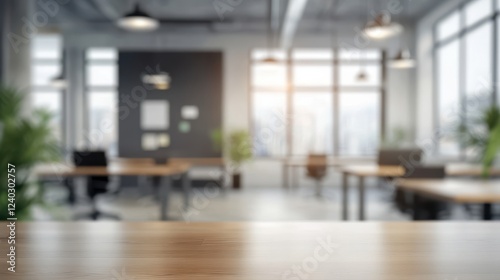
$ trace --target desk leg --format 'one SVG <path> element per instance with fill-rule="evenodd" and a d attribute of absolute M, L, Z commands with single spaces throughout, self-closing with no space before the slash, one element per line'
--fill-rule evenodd
<path fill-rule="evenodd" d="M 184 195 L 184 207 L 186 211 L 189 207 L 190 196 L 191 190 L 191 184 L 188 172 L 187 172 L 183 174 L 182 183 Z"/>
<path fill-rule="evenodd" d="M 160 219 L 164 221 L 168 219 L 168 201 L 170 197 L 171 179 L 169 176 L 165 176 L 161 178 L 159 187 L 160 201 Z"/>
<path fill-rule="evenodd" d="M 492 220 L 493 218 L 492 208 L 492 204 L 488 203 L 484 204 L 483 205 L 483 220 Z"/>
<path fill-rule="evenodd" d="M 225 183 L 226 171 L 224 166 L 221 166 L 220 171 L 221 171 L 220 182 L 220 187 L 224 192 L 225 188 Z"/>
<path fill-rule="evenodd" d="M 344 172 L 342 174 L 342 219 L 345 221 L 349 220 L 348 215 L 348 174 Z"/>
<path fill-rule="evenodd" d="M 417 221 L 420 220 L 421 201 L 421 200 L 418 194 L 414 193 L 413 194 L 412 213 L 412 219 L 413 221 Z"/>
<path fill-rule="evenodd" d="M 70 205 L 74 205 L 76 202 L 76 195 L 75 186 L 76 186 L 74 178 L 64 178 L 64 185 L 67 189 L 68 191 L 68 195 L 67 200 Z"/>
<path fill-rule="evenodd" d="M 365 191 L 364 178 L 363 176 L 359 176 L 358 188 L 359 190 L 359 213 L 358 213 L 360 222 L 365 220 Z"/>

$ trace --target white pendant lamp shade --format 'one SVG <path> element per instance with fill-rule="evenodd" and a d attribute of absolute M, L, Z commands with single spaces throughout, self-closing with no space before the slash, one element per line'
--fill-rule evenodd
<path fill-rule="evenodd" d="M 380 14 L 372 21 L 368 22 L 364 29 L 364 34 L 368 37 L 375 40 L 381 40 L 397 35 L 403 31 L 403 26 L 397 23 L 391 21 L 390 15 L 386 14 Z"/>
<path fill-rule="evenodd" d="M 157 74 L 152 74 L 144 75 L 142 78 L 143 83 L 151 85 L 156 89 L 159 90 L 168 90 L 170 87 L 171 82 L 171 78 L 169 74 L 164 72 L 161 72 Z"/>
<path fill-rule="evenodd" d="M 50 81 L 51 86 L 57 89 L 63 89 L 67 87 L 67 83 L 66 80 L 62 74 L 54 78 Z"/>
<path fill-rule="evenodd" d="M 139 5 L 136 5 L 135 10 L 132 12 L 124 16 L 117 21 L 117 25 L 122 28 L 129 31 L 150 31 L 154 30 L 158 28 L 160 24 L 158 20 L 153 18 L 144 12 L 140 10 Z"/>
<path fill-rule="evenodd" d="M 415 60 L 411 58 L 411 55 L 409 50 L 405 49 L 406 50 L 401 50 L 394 59 L 393 59 L 389 62 L 389 66 L 392 68 L 405 69 L 412 68 L 416 66 L 416 62 Z"/>

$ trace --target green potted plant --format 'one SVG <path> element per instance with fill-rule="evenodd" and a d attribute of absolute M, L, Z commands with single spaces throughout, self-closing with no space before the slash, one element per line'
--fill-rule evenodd
<path fill-rule="evenodd" d="M 408 134 L 406 129 L 402 127 L 395 127 L 392 132 L 390 136 L 382 141 L 381 149 L 382 148 L 401 148 L 406 144 L 408 144 Z"/>
<path fill-rule="evenodd" d="M 492 166 L 500 148 L 500 108 L 496 106 L 491 106 L 479 112 L 481 113 L 476 116 L 470 116 L 467 122 L 458 126 L 458 139 L 465 147 L 473 149 L 479 156 L 479 160 L 481 161 L 483 170 L 483 177 L 488 178 L 490 174 L 490 170 Z"/>
<path fill-rule="evenodd" d="M 241 165 L 251 159 L 252 155 L 252 150 L 251 139 L 249 133 L 245 130 L 237 130 L 230 132 L 227 136 L 219 129 L 212 131 L 212 139 L 214 144 L 214 148 L 224 151 L 225 155 L 229 156 L 230 162 L 230 169 L 232 173 L 232 181 L 234 189 L 241 189 Z"/>
<path fill-rule="evenodd" d="M 0 220 L 5 220 L 10 216 L 8 212 L 8 204 L 13 202 L 8 201 L 8 183 L 9 173 L 11 173 L 11 180 L 15 175 L 15 216 L 18 220 L 29 219 L 32 206 L 39 202 L 41 197 L 41 189 L 37 183 L 32 178 L 31 170 L 35 165 L 46 162 L 53 162 L 59 159 L 59 150 L 50 125 L 51 116 L 48 112 L 41 110 L 34 111 L 30 116 L 21 114 L 21 112 L 25 95 L 17 90 L 0 85 L 0 166 L 1 170 L 0 175 Z M 11 172 L 14 168 L 16 173 L 8 172 L 7 166 L 10 166 Z"/>

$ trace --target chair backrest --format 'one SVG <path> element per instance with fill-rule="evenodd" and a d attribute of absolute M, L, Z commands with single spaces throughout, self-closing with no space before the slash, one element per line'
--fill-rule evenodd
<path fill-rule="evenodd" d="M 107 166 L 108 163 L 105 151 L 73 151 L 73 163 L 77 166 Z M 105 184 L 109 182 L 109 176 L 89 176 L 87 181 L 89 186 L 91 185 L 95 185 L 96 183 Z"/>
<path fill-rule="evenodd" d="M 327 156 L 323 154 L 310 154 L 309 156 L 308 154 L 307 165 L 307 175 L 310 177 L 319 179 L 325 176 L 326 175 L 327 167 Z"/>
<path fill-rule="evenodd" d="M 104 151 L 74 151 L 73 154 L 73 163 L 77 166 L 107 166 L 107 160 L 106 155 Z"/>
<path fill-rule="evenodd" d="M 417 148 L 413 149 L 380 149 L 378 155 L 378 165 L 398 165 L 402 166 L 415 165 L 421 162 L 423 151 L 420 149 Z"/>
<path fill-rule="evenodd" d="M 446 174 L 445 171 L 445 167 L 443 166 L 410 166 L 412 167 L 407 167 L 405 168 L 406 170 L 404 178 L 413 179 L 419 179 L 417 178 L 426 179 L 439 179 L 444 178 Z"/>

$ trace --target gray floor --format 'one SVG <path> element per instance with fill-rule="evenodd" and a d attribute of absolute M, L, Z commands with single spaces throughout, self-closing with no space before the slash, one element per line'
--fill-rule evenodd
<path fill-rule="evenodd" d="M 215 188 L 195 188 L 191 200 L 191 207 L 187 210 L 182 209 L 182 193 L 177 189 L 172 194 L 168 218 L 188 222 L 193 221 L 296 221 L 317 220 L 340 221 L 340 175 L 332 171 L 323 183 L 323 198 L 317 198 L 314 194 L 314 182 L 305 178 L 304 174 L 299 174 L 299 181 L 296 188 L 292 191 L 283 189 L 282 182 L 281 166 L 277 162 L 252 162 L 244 169 L 243 189 L 237 191 L 229 189 L 225 191 Z M 99 208 L 104 211 L 120 214 L 122 220 L 135 221 L 142 221 L 159 220 L 159 207 L 156 201 L 153 189 L 143 186 L 121 187 L 119 194 L 102 196 L 98 200 Z M 371 221 L 395 221 L 408 220 L 407 216 L 402 215 L 394 209 L 389 201 L 390 193 L 390 187 L 384 183 L 374 180 L 367 180 L 367 219 Z M 51 206 L 37 209 L 35 217 L 39 220 L 71 220 L 74 214 L 88 211 L 89 207 L 82 190 L 77 205 L 72 208 L 63 202 L 67 192 L 62 186 L 47 186 L 46 198 Z M 350 215 L 352 221 L 357 217 L 357 193 L 355 188 L 351 188 L 350 197 Z M 455 208 L 453 214 L 453 219 L 466 219 L 470 218 L 460 206 Z M 351 180 L 351 185 L 355 187 L 355 182 Z"/>

